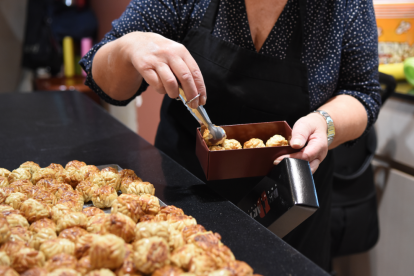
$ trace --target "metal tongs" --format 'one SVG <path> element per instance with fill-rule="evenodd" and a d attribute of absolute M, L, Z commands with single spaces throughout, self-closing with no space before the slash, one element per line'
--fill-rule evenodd
<path fill-rule="evenodd" d="M 202 125 L 206 126 L 208 129 L 210 134 L 208 139 L 209 141 L 212 145 L 216 145 L 222 143 L 226 137 L 226 133 L 223 129 L 212 124 L 210 119 L 205 110 L 203 106 L 198 106 L 198 108 L 194 109 L 188 106 L 188 103 L 195 99 L 196 98 L 200 95 L 196 96 L 193 100 L 187 101 L 185 94 L 182 88 L 180 86 L 179 88 L 179 98 L 177 98 L 177 100 L 181 100 L 183 103 L 198 122 Z"/>

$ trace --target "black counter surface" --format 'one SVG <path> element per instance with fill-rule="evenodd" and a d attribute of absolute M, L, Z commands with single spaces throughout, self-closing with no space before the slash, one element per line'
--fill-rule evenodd
<path fill-rule="evenodd" d="M 77 92 L 47 92 L 24 94 L 13 93 L 0 95 L 0 167 L 13 170 L 26 161 L 33 161 L 44 167 L 52 163 L 59 163 L 63 165 L 72 160 L 80 160 L 92 165 L 115 164 L 134 170 L 143 180 L 153 183 L 156 189 L 156 196 L 167 204 L 174 205 L 183 209 L 185 213 L 194 217 L 207 229 L 221 234 L 223 243 L 231 248 L 237 260 L 243 260 L 253 267 L 255 272 L 266 276 L 281 275 L 329 275 L 279 238 L 252 219 L 230 202 L 220 197 L 196 177 L 116 120 L 103 109 L 83 95 Z"/>

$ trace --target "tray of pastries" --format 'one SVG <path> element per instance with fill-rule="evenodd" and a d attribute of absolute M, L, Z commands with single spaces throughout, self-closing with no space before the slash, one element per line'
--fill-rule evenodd
<path fill-rule="evenodd" d="M 165 276 L 254 276 L 253 269 L 245 262 L 236 260 L 230 249 L 222 243 L 220 235 L 207 230 L 191 216 L 184 214 L 183 210 L 172 205 L 167 206 L 156 197 L 154 185 L 144 181 L 131 170 L 121 168 L 117 165 L 94 166 L 75 160 L 63 165 L 53 163 L 44 168 L 31 161 L 25 162 L 18 168 L 11 171 L 0 167 L 0 275 L 13 276 L 17 275 L 32 276 L 115 276 L 142 276 L 146 275 Z"/>

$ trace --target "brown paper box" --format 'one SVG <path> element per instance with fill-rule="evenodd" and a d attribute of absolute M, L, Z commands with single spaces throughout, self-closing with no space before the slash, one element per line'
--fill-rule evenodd
<path fill-rule="evenodd" d="M 209 151 L 208 147 L 205 143 L 202 137 L 202 131 L 204 131 L 205 127 L 197 129 L 196 154 L 205 173 L 207 180 L 217 180 L 249 177 L 264 176 L 268 174 L 274 165 L 273 162 L 279 156 L 300 151 L 294 149 L 289 146 L 270 147 L 234 150 L 214 151 Z M 292 130 L 288 124 L 284 121 L 271 122 L 247 124 L 220 126 L 226 131 L 227 139 L 235 139 L 242 144 L 252 138 L 259 138 L 265 143 L 271 137 L 277 134 L 284 136 L 288 140 L 290 139 Z"/>

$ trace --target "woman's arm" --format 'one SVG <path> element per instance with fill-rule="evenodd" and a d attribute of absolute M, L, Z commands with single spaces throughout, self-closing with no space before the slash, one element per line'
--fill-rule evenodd
<path fill-rule="evenodd" d="M 378 116 L 381 100 L 379 93 L 380 87 L 378 81 L 378 49 L 376 24 L 372 1 L 357 0 L 348 2 L 348 6 L 344 11 L 346 15 L 341 53 L 341 67 L 336 92 L 332 98 L 317 109 L 328 112 L 333 120 L 336 132 L 334 140 L 329 149 L 332 149 L 339 145 L 356 139 L 371 128 Z M 296 149 L 302 148 L 298 153 L 282 156 L 275 160 L 275 165 L 286 157 L 298 158 L 309 161 L 312 172 L 314 173 L 327 154 L 328 149 L 327 141 L 327 124 L 325 118 L 317 113 L 311 113 L 296 122 L 292 131 L 291 146 Z"/>
<path fill-rule="evenodd" d="M 167 94 L 172 98 L 178 97 L 178 79 L 182 86 L 187 99 L 193 99 L 196 95 L 201 94 L 200 98 L 191 102 L 192 108 L 197 108 L 199 104 L 204 105 L 206 101 L 206 91 L 201 72 L 197 64 L 188 51 L 182 44 L 173 41 L 155 33 L 141 32 L 133 32 L 123 36 L 120 38 L 105 45 L 99 49 L 95 55 L 92 67 L 92 74 L 97 85 L 109 96 L 113 99 L 121 101 L 131 98 L 136 92 L 140 86 L 144 77 L 148 84 L 155 88 L 158 93 Z"/>
<path fill-rule="evenodd" d="M 175 77 L 179 79 L 189 100 L 198 93 L 202 95 L 199 99 L 199 104 L 204 104 L 206 99 L 201 75 L 191 57 L 181 44 L 175 42 L 183 39 L 189 29 L 193 28 L 198 21 L 190 20 L 202 11 L 202 7 L 209 2 L 190 0 L 186 1 L 168 0 L 132 0 L 121 17 L 112 23 L 112 30 L 81 59 L 80 64 L 87 74 L 85 83 L 102 98 L 109 103 L 116 105 L 125 105 L 136 96 L 146 89 L 143 79 L 155 88 L 159 93 L 168 93 L 172 98 L 177 95 L 177 84 Z M 198 105 L 197 100 L 191 103 Z"/>

